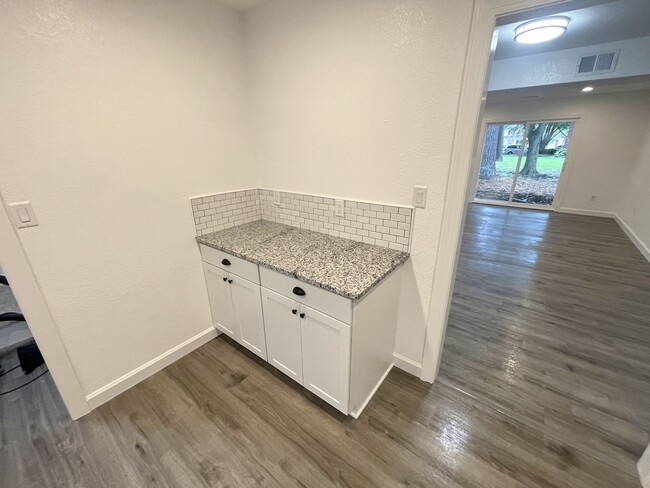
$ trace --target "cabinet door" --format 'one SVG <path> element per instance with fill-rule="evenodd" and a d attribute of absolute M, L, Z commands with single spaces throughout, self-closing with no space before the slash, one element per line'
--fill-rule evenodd
<path fill-rule="evenodd" d="M 268 357 L 267 361 L 296 381 L 302 384 L 303 379 L 301 341 L 300 318 L 298 312 L 298 303 L 262 287 L 262 298 Z"/>
<path fill-rule="evenodd" d="M 267 359 L 267 355 L 261 299 L 260 286 L 245 279 L 231 273 L 229 276 L 233 307 L 236 320 L 239 327 L 240 339 L 241 344 L 265 360 Z"/>
<path fill-rule="evenodd" d="M 301 321 L 302 336 L 303 370 L 303 385 L 315 394 L 342 412 L 348 414 L 349 403 L 350 331 L 350 326 L 303 305 L 300 311 L 305 314 Z"/>
<path fill-rule="evenodd" d="M 239 332 L 235 318 L 234 313 L 231 296 L 231 287 L 227 280 L 229 279 L 228 273 L 207 263 L 203 263 L 211 310 L 214 326 L 239 342 Z"/>

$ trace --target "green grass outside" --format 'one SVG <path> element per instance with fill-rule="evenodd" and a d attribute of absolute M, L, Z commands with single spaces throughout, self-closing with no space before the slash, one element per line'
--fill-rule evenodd
<path fill-rule="evenodd" d="M 544 155 L 539 155 L 537 162 L 537 169 L 540 174 L 545 174 L 558 176 L 562 168 L 564 162 L 564 158 Z M 514 174 L 518 158 L 518 155 L 503 155 L 503 162 L 496 161 L 497 174 L 500 176 L 509 176 Z M 521 167 L 523 167 L 525 160 L 525 156 L 522 158 Z"/>

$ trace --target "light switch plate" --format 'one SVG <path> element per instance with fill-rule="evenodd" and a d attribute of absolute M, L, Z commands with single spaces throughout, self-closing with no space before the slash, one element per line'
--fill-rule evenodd
<path fill-rule="evenodd" d="M 337 199 L 336 201 L 335 199 L 335 216 L 340 217 L 344 217 L 345 215 L 345 208 L 344 210 L 345 205 L 345 201 L 341 199 Z"/>
<path fill-rule="evenodd" d="M 14 224 L 18 229 L 23 228 L 38 226 L 38 221 L 34 212 L 31 202 L 18 202 L 14 203 L 8 204 L 9 211 Z"/>
<path fill-rule="evenodd" d="M 424 186 L 414 186 L 413 193 L 413 206 L 417 208 L 425 208 L 426 206 L 427 195 L 428 187 Z"/>

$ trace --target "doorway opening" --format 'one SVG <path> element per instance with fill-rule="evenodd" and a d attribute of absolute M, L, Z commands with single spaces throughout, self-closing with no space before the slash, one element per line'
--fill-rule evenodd
<path fill-rule="evenodd" d="M 48 370 L 43 357 L 34 339 L 11 289 L 10 284 L 0 266 L 0 398 L 10 395 L 31 384 L 46 374 Z"/>
<path fill-rule="evenodd" d="M 642 358 L 649 354 L 647 305 L 650 301 L 650 278 L 648 218 L 647 188 L 650 184 L 648 132 L 650 125 L 650 66 L 639 59 L 650 59 L 650 24 L 637 28 L 637 19 L 650 15 L 650 3 L 633 0 L 617 2 L 540 2 L 527 2 L 538 10 L 509 12 L 507 4 L 491 10 L 493 25 L 477 21 L 485 31 L 472 37 L 466 68 L 473 68 L 464 81 L 463 94 L 482 95 L 480 108 L 462 97 L 440 246 L 430 314 L 442 324 L 442 336 L 427 337 L 422 374 L 430 359 L 438 360 L 437 381 L 480 400 L 486 406 L 506 413 L 541 436 L 562 442 L 573 452 L 604 462 L 613 473 L 623 473 L 634 487 L 637 462 L 647 445 L 650 420 L 644 407 L 650 400 L 650 383 L 636 384 L 650 377 L 650 367 Z M 515 40 L 523 24 L 554 14 L 570 21 L 567 32 L 552 42 L 530 45 Z M 583 58 L 611 60 L 600 72 L 583 73 Z M 577 25 L 583 25 L 594 36 L 580 40 Z M 644 53 L 636 61 L 614 53 Z M 441 276 L 453 283 L 449 291 L 439 284 Z M 486 47 L 489 28 L 492 41 L 489 62 Z M 488 79 L 474 82 L 479 67 Z M 636 363 L 634 369 L 626 370 L 627 361 Z M 439 346 L 440 355 L 426 354 Z M 436 311 L 444 306 L 446 317 Z M 612 31 L 613 19 L 620 30 Z"/>
<path fill-rule="evenodd" d="M 483 148 L 481 152 L 474 201 L 480 203 L 527 207 L 552 210 L 560 187 L 560 179 L 564 171 L 571 138 L 576 120 L 552 120 L 550 121 L 533 121 L 510 123 L 486 123 L 483 137 Z"/>

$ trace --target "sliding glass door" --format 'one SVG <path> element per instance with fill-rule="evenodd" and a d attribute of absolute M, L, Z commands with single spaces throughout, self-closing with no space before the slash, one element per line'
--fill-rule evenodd
<path fill-rule="evenodd" d="M 483 149 L 481 157 L 475 201 L 505 205 L 532 206 L 543 208 L 552 208 L 563 167 L 575 121 L 533 121 L 520 123 L 500 124 L 487 124 Z"/>

